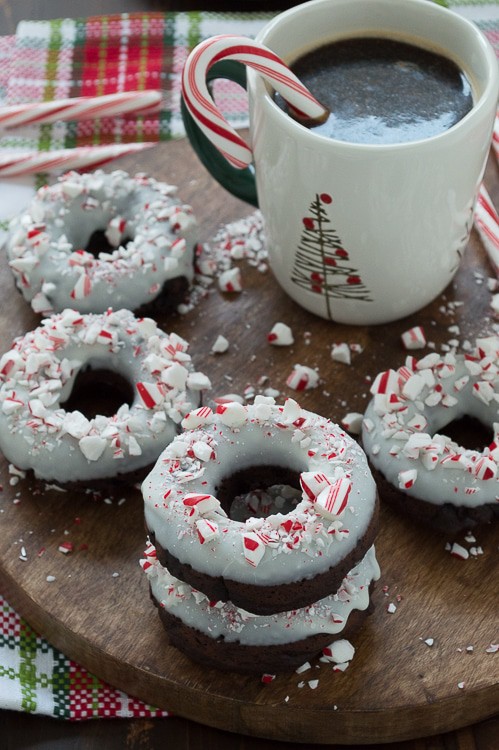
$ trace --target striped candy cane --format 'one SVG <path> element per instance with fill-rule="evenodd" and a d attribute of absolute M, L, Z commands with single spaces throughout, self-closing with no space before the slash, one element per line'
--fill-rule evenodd
<path fill-rule="evenodd" d="M 499 114 L 496 114 L 492 139 L 492 147 L 496 157 L 499 161 Z"/>
<path fill-rule="evenodd" d="M 9 128 L 37 124 L 52 123 L 58 121 L 77 121 L 136 113 L 145 113 L 157 110 L 161 102 L 162 96 L 161 92 L 153 90 L 131 91 L 92 97 L 81 97 L 42 102 L 13 105 L 0 107 L 0 128 Z"/>
<path fill-rule="evenodd" d="M 142 143 L 116 144 L 82 147 L 42 152 L 35 151 L 27 152 L 14 152 L 0 156 L 0 177 L 17 177 L 42 172 L 73 169 L 82 170 L 97 168 L 119 157 L 138 152 L 156 145 L 150 141 Z"/>
<path fill-rule="evenodd" d="M 480 187 L 474 215 L 474 224 L 496 273 L 499 274 L 499 216 L 483 183 Z"/>
<path fill-rule="evenodd" d="M 327 111 L 312 95 L 276 54 L 266 47 L 246 37 L 219 35 L 208 39 L 196 46 L 187 59 L 182 73 L 182 94 L 185 104 L 191 115 L 204 133 L 233 166 L 243 169 L 252 162 L 252 153 L 250 148 L 222 116 L 216 107 L 210 94 L 206 82 L 206 74 L 215 63 L 224 60 L 235 60 L 253 68 L 272 84 L 283 97 L 299 119 L 321 120 L 327 115 Z"/>

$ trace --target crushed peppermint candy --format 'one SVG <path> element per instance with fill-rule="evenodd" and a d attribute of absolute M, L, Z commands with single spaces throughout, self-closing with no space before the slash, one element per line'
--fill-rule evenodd
<path fill-rule="evenodd" d="M 338 664 L 348 663 L 353 659 L 355 652 L 354 646 L 346 639 L 339 639 L 334 641 L 328 646 L 324 648 L 322 653 L 324 658 L 328 661 Z"/>
<path fill-rule="evenodd" d="M 294 343 L 293 333 L 290 327 L 280 321 L 274 324 L 271 330 L 267 335 L 267 339 L 270 344 L 277 346 L 288 346 Z"/>
<path fill-rule="evenodd" d="M 265 243 L 264 233 L 263 218 L 260 211 L 255 211 L 252 215 L 228 224 L 221 227 L 209 242 L 198 245 L 196 249 L 195 270 L 194 280 L 188 292 L 187 300 L 177 307 L 179 314 L 186 314 L 195 308 L 208 293 L 209 287 L 216 281 L 220 289 L 224 291 L 237 291 L 224 288 L 229 280 L 231 284 L 234 261 L 244 261 L 250 266 L 261 272 L 266 272 L 268 268 L 268 255 Z M 242 284 L 242 272 L 240 267 L 235 275 L 237 284 Z"/>
<path fill-rule="evenodd" d="M 421 349 L 426 346 L 427 342 L 424 330 L 421 326 L 416 326 L 409 329 L 402 333 L 401 337 L 403 345 L 407 350 L 412 350 Z"/>
<path fill-rule="evenodd" d="M 351 353 L 349 345 L 344 342 L 333 344 L 331 351 L 331 357 L 334 361 L 339 362 L 350 365 L 351 363 Z"/>
<path fill-rule="evenodd" d="M 298 674 L 300 674 L 311 669 L 311 665 L 310 662 L 307 661 L 296 669 L 295 672 Z"/>
<path fill-rule="evenodd" d="M 221 273 L 218 279 L 218 285 L 220 290 L 224 292 L 242 292 L 242 278 L 240 269 L 237 267 L 233 267 Z"/>
<path fill-rule="evenodd" d="M 316 388 L 319 383 L 319 374 L 316 370 L 304 365 L 296 364 L 286 380 L 286 385 L 290 388 L 297 391 L 301 391 Z"/>
<path fill-rule="evenodd" d="M 468 550 L 458 543 L 454 542 L 450 548 L 450 554 L 454 557 L 459 559 L 466 560 L 469 558 L 469 554 Z"/>
<path fill-rule="evenodd" d="M 229 341 L 222 335 L 218 335 L 211 348 L 211 352 L 217 354 L 224 353 L 228 350 L 229 346 Z"/>

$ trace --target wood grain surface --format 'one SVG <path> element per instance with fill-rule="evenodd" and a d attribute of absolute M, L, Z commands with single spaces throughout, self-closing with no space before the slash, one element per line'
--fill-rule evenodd
<path fill-rule="evenodd" d="M 334 673 L 330 666 L 316 663 L 304 674 L 279 675 L 271 685 L 262 685 L 258 678 L 202 669 L 171 647 L 148 596 L 146 581 L 138 564 L 146 540 L 141 497 L 137 488 L 116 486 L 108 495 L 87 489 L 69 494 L 28 477 L 12 485 L 5 461 L 0 465 L 0 584 L 8 599 L 32 626 L 63 652 L 114 685 L 149 702 L 209 726 L 256 737 L 306 743 L 380 743 L 425 736 L 465 726 L 494 715 L 498 710 L 497 658 L 484 649 L 497 638 L 497 555 L 499 532 L 494 526 L 475 533 L 484 554 L 462 562 L 445 551 L 446 537 L 416 527 L 384 507 L 377 549 L 383 575 L 374 598 L 376 610 L 355 641 L 356 656 L 346 673 Z M 213 381 L 212 397 L 227 392 L 240 393 L 250 384 L 259 392 L 262 381 L 281 392 L 281 397 L 296 396 L 284 383 L 295 362 L 319 368 L 321 386 L 298 396 L 301 405 L 338 421 L 349 411 L 363 411 L 368 394 L 369 380 L 382 368 L 401 365 L 405 356 L 399 335 L 413 324 L 421 324 L 438 349 L 452 337 L 448 326 L 459 325 L 461 341 L 491 331 L 490 294 L 484 280 L 492 273 L 477 236 L 472 236 L 461 270 L 444 295 L 415 316 L 383 327 L 350 327 L 333 324 L 310 315 L 289 300 L 274 282 L 271 272 L 262 273 L 241 262 L 244 290 L 240 295 L 220 295 L 215 284 L 189 314 L 157 320 L 166 331 L 174 330 L 190 341 L 193 360 Z M 206 174 L 185 142 L 159 145 L 148 155 L 120 160 L 119 166 L 131 172 L 142 170 L 178 185 L 182 198 L 193 205 L 207 241 L 222 224 L 249 215 L 253 209 L 229 196 Z M 12 338 L 36 326 L 39 321 L 17 293 L 3 258 L 0 273 L 0 351 L 9 348 Z M 265 335 L 277 320 L 289 324 L 296 335 L 293 347 L 270 347 Z M 331 344 L 344 341 L 363 346 L 349 366 L 331 360 Z M 213 355 L 210 350 L 218 333 L 226 336 L 231 346 L 225 355 Z M 488 188 L 497 200 L 497 169 L 491 162 L 485 175 Z M 65 556 L 57 550 L 62 541 L 73 541 L 74 553 Z M 308 680 L 319 679 L 317 690 L 309 689 Z M 389 602 L 397 606 L 393 615 L 386 610 Z M 23 546 L 28 560 L 19 559 Z M 423 641 L 433 637 L 433 647 Z"/>

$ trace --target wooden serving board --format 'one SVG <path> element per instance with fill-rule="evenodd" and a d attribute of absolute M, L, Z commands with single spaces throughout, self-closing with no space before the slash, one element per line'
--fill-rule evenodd
<path fill-rule="evenodd" d="M 263 685 L 259 678 L 202 669 L 171 647 L 162 629 L 138 562 L 146 542 L 140 493 L 137 488 L 117 488 L 110 497 L 92 491 L 64 492 L 28 477 L 12 485 L 5 461 L 0 467 L 0 584 L 7 598 L 37 631 L 70 657 L 110 683 L 155 705 L 213 727 L 270 739 L 312 743 L 373 743 L 419 737 L 458 728 L 493 715 L 499 708 L 497 657 L 485 650 L 497 637 L 497 613 L 499 528 L 492 526 L 475 533 L 483 554 L 465 561 L 453 558 L 445 548 L 446 537 L 414 526 L 384 507 L 376 548 L 383 575 L 374 596 L 375 612 L 355 640 L 356 656 L 345 673 L 335 673 L 330 665 L 315 663 L 305 674 L 279 674 L 271 684 Z M 455 336 L 448 326 L 459 325 L 461 341 L 492 331 L 489 290 L 479 280 L 493 274 L 477 237 L 473 235 L 458 277 L 444 295 L 417 315 L 383 327 L 346 327 L 311 316 L 289 300 L 274 282 L 271 272 L 261 273 L 242 262 L 244 290 L 240 295 L 221 295 L 214 284 L 208 296 L 188 314 L 158 321 L 166 331 L 174 330 L 189 340 L 194 363 L 211 377 L 214 395 L 241 393 L 248 384 L 261 391 L 261 379 L 285 396 L 298 397 L 302 406 L 339 421 L 350 411 L 363 411 L 368 397 L 369 380 L 381 369 L 400 366 L 406 355 L 399 340 L 401 332 L 420 323 L 437 348 Z M 252 214 L 252 208 L 230 197 L 209 178 L 186 142 L 161 145 L 139 158 L 122 160 L 118 166 L 131 172 L 144 171 L 178 185 L 182 198 L 193 205 L 207 241 L 221 224 Z M 17 293 L 3 256 L 0 277 L 0 352 L 10 347 L 12 338 L 36 326 L 39 321 Z M 295 363 L 319 368 L 320 387 L 297 395 L 286 387 L 285 380 Z M 290 324 L 296 338 L 293 347 L 270 347 L 265 336 L 277 320 Z M 363 347 L 350 366 L 331 360 L 331 344 L 343 341 Z M 231 344 L 227 354 L 214 356 L 210 351 L 217 334 L 224 334 Z M 496 166 L 490 163 L 485 181 L 494 198 L 499 196 Z M 75 552 L 64 556 L 57 548 L 63 541 L 72 541 Z M 307 685 L 311 679 L 320 679 L 316 690 Z M 397 605 L 394 614 L 386 610 L 390 603 Z M 465 302 L 453 309 L 452 301 Z M 433 637 L 432 647 L 423 641 Z"/>

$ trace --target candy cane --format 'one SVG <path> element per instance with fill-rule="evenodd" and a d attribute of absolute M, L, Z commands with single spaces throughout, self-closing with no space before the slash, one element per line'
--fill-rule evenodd
<path fill-rule="evenodd" d="M 496 273 L 499 273 L 499 216 L 484 185 L 482 184 L 479 191 L 477 202 L 475 207 L 474 220 L 475 227 L 480 236 L 487 253 Z"/>
<path fill-rule="evenodd" d="M 283 97 L 299 119 L 322 120 L 328 112 L 312 95 L 276 54 L 266 47 L 248 38 L 228 35 L 219 35 L 208 39 L 196 46 L 187 59 L 182 73 L 182 95 L 187 108 L 203 132 L 233 166 L 241 169 L 247 167 L 252 161 L 251 149 L 222 116 L 213 102 L 206 83 L 207 72 L 217 62 L 223 60 L 234 60 L 252 67 L 268 80 Z"/>
<path fill-rule="evenodd" d="M 499 113 L 496 113 L 496 115 L 493 132 L 492 141 L 492 147 L 494 152 L 497 159 L 499 159 Z"/>
<path fill-rule="evenodd" d="M 91 97 L 81 97 L 41 102 L 11 105 L 0 107 L 0 128 L 7 128 L 72 120 L 77 121 L 135 113 L 147 113 L 158 109 L 162 98 L 161 92 L 153 90 L 131 91 Z"/>
<path fill-rule="evenodd" d="M 42 152 L 35 151 L 25 152 L 12 152 L 0 156 L 0 177 L 15 177 L 42 172 L 75 169 L 81 170 L 97 168 L 119 157 L 138 152 L 156 145 L 150 141 L 141 143 L 115 144 L 97 146 L 91 146 Z"/>

